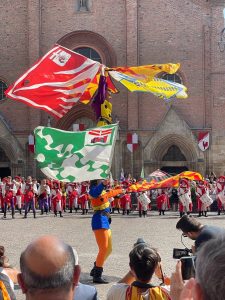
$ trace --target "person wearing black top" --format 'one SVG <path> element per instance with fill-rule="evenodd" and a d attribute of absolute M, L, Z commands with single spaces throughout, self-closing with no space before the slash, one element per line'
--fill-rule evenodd
<path fill-rule="evenodd" d="M 208 225 L 203 225 L 196 219 L 192 216 L 185 215 L 177 222 L 176 227 L 177 229 L 182 231 L 184 235 L 195 241 L 194 249 L 194 252 L 198 251 L 201 245 L 213 238 L 215 238 L 222 233 L 225 233 L 225 230 L 219 227 Z"/>

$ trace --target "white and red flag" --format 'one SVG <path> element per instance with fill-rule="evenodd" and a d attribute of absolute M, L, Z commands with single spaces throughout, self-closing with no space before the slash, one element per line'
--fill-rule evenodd
<path fill-rule="evenodd" d="M 199 132 L 198 137 L 198 145 L 201 151 L 204 151 L 208 149 L 209 147 L 209 132 Z"/>
<path fill-rule="evenodd" d="M 14 100 L 20 101 L 31 106 L 44 110 L 56 117 L 59 118 L 63 117 L 79 100 L 100 69 L 100 63 L 94 61 L 59 45 L 56 45 L 27 71 L 12 85 L 5 92 L 6 96 Z"/>
<path fill-rule="evenodd" d="M 73 124 L 73 131 L 81 131 L 85 130 L 85 124 Z"/>
<path fill-rule="evenodd" d="M 34 135 L 30 134 L 28 137 L 28 147 L 30 152 L 34 153 L 34 144 L 35 146 L 34 139 Z"/>
<path fill-rule="evenodd" d="M 135 151 L 138 147 L 138 135 L 135 133 L 128 133 L 127 136 L 127 147 L 130 152 L 131 152 Z"/>

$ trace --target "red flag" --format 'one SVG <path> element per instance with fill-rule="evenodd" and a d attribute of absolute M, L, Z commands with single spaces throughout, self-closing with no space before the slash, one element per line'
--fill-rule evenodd
<path fill-rule="evenodd" d="M 6 96 L 14 100 L 17 100 L 34 107 L 42 109 L 54 115 L 55 117 L 60 118 L 68 112 L 79 100 L 87 89 L 89 85 L 98 72 L 100 67 L 99 63 L 85 57 L 59 45 L 56 45 L 24 74 L 11 86 L 5 91 Z"/>
<path fill-rule="evenodd" d="M 207 150 L 209 147 L 209 133 L 208 131 L 206 132 L 199 132 L 198 137 L 198 144 L 199 148 L 203 151 Z"/>

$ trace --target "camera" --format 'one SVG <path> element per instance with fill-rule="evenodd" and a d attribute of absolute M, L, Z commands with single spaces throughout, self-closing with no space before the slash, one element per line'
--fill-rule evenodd
<path fill-rule="evenodd" d="M 186 257 L 191 255 L 192 254 L 192 250 L 187 248 L 183 249 L 175 248 L 173 250 L 173 258 L 176 259 L 181 259 L 182 257 Z"/>
<path fill-rule="evenodd" d="M 183 280 L 189 280 L 191 278 L 195 277 L 195 256 L 185 256 L 187 257 L 183 257 L 180 259 L 181 263 L 181 268 L 182 276 Z"/>

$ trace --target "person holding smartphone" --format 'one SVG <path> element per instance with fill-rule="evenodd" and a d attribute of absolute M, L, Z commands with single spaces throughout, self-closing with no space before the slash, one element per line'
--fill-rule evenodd
<path fill-rule="evenodd" d="M 190 278 L 186 283 L 182 275 L 182 262 L 178 261 L 175 272 L 171 275 L 171 285 L 170 294 L 173 300 L 224 300 L 225 290 L 224 278 L 225 270 L 225 233 L 220 233 L 216 238 L 212 239 L 203 245 L 199 250 L 198 254 L 196 258 L 195 267 L 195 278 Z"/>

